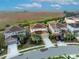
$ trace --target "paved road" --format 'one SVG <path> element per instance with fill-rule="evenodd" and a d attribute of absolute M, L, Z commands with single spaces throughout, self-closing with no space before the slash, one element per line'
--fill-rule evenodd
<path fill-rule="evenodd" d="M 79 52 L 79 46 L 74 45 L 71 45 L 67 46 L 64 47 L 63 45 L 61 48 L 61 46 L 57 48 L 48 48 L 48 50 L 44 51 L 36 50 L 38 51 L 32 51 L 28 53 L 23 54 L 25 55 L 18 56 L 14 58 L 11 59 L 39 59 L 40 59 L 51 56 L 55 56 L 65 54 L 78 54 Z M 29 58 L 27 58 L 27 57 L 28 57 Z"/>

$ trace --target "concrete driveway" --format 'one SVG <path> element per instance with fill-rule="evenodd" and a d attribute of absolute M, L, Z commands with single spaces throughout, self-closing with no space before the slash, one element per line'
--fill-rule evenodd
<path fill-rule="evenodd" d="M 44 42 L 46 48 L 53 47 L 54 47 L 54 44 L 50 41 L 49 36 L 49 34 L 48 33 L 45 33 L 41 34 L 43 42 Z"/>
<path fill-rule="evenodd" d="M 12 45 L 8 45 L 8 47 L 7 58 L 5 59 L 9 59 L 18 55 L 19 55 L 19 52 L 17 48 L 17 44 L 10 44 Z"/>

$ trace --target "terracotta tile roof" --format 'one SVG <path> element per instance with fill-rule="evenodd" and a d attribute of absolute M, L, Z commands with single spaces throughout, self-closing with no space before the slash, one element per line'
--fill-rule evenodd
<path fill-rule="evenodd" d="M 12 27 L 8 27 L 5 31 L 7 33 L 19 31 L 23 30 L 25 28 L 23 28 L 19 26 L 10 26 Z"/>
<path fill-rule="evenodd" d="M 41 28 L 46 28 L 46 25 L 41 23 L 38 23 L 31 26 L 32 29 Z"/>
<path fill-rule="evenodd" d="M 74 16 L 70 17 L 66 17 L 70 20 L 75 21 L 79 21 L 79 16 Z M 66 20 L 67 20 L 67 19 L 66 18 Z"/>
<path fill-rule="evenodd" d="M 58 28 L 66 28 L 66 23 L 62 24 L 63 23 L 58 23 L 56 24 Z"/>
<path fill-rule="evenodd" d="M 51 23 L 49 24 L 53 27 L 52 28 L 56 29 L 67 28 L 66 25 L 66 23 L 62 24 L 63 23 Z"/>
<path fill-rule="evenodd" d="M 57 28 L 57 24 L 55 23 L 51 23 L 49 24 L 53 27 L 51 28 Z"/>

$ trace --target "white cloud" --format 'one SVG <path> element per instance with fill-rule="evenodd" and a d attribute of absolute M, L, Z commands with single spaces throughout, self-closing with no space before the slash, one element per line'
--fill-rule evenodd
<path fill-rule="evenodd" d="M 77 1 L 73 0 L 34 0 L 32 1 L 42 2 L 46 2 L 55 3 L 63 5 L 67 5 L 72 4 L 77 5 Z"/>
<path fill-rule="evenodd" d="M 25 9 L 36 8 L 42 8 L 42 4 L 41 4 L 34 2 L 35 3 L 30 3 L 26 4 L 28 3 L 22 4 L 20 4 L 14 7 L 14 9 Z"/>
<path fill-rule="evenodd" d="M 60 9 L 62 6 L 58 4 L 51 4 L 50 6 L 55 9 Z"/>
<path fill-rule="evenodd" d="M 44 2 L 51 2 L 53 0 L 34 0 L 32 1 Z"/>
<path fill-rule="evenodd" d="M 30 8 L 41 8 L 43 6 L 41 4 L 34 2 L 35 3 L 27 4 L 22 4 L 18 5 L 21 7 Z"/>
<path fill-rule="evenodd" d="M 73 5 L 78 5 L 79 3 L 77 2 L 72 2 Z"/>
<path fill-rule="evenodd" d="M 51 7 L 59 7 L 60 9 L 61 5 L 57 4 L 51 4 Z"/>
<path fill-rule="evenodd" d="M 24 9 L 21 7 L 13 7 L 16 9 Z"/>
<path fill-rule="evenodd" d="M 44 2 L 71 2 L 76 0 L 34 0 L 32 1 Z"/>

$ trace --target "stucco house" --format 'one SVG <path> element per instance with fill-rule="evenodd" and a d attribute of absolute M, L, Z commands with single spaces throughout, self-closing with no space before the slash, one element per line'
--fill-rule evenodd
<path fill-rule="evenodd" d="M 49 38 L 49 36 L 48 29 L 46 25 L 42 23 L 36 23 L 38 24 L 34 24 L 30 26 L 30 29 L 31 33 L 40 34 L 42 39 L 44 43 L 46 48 L 48 48 L 54 46 L 54 43 L 53 45 Z"/>
<path fill-rule="evenodd" d="M 65 21 L 67 24 L 71 23 L 75 23 L 79 22 L 79 17 L 77 16 L 73 16 L 71 17 L 65 17 Z"/>
<path fill-rule="evenodd" d="M 67 17 L 66 16 L 65 21 L 67 25 L 67 29 L 73 34 L 74 34 L 78 41 L 79 41 L 79 17 L 78 16 L 75 16 L 71 17 Z"/>
<path fill-rule="evenodd" d="M 59 26 L 57 26 L 57 22 L 53 21 L 54 22 L 49 22 L 48 25 L 49 31 L 53 34 L 60 34 L 61 30 Z"/>
<path fill-rule="evenodd" d="M 26 30 L 23 28 L 19 26 L 9 26 L 11 27 L 7 27 L 4 32 L 5 40 L 7 44 L 11 44 L 11 42 L 14 43 L 12 42 L 17 43 L 19 42 L 19 40 L 18 42 L 17 37 L 19 34 L 23 34 L 26 35 Z"/>
<path fill-rule="evenodd" d="M 65 23 L 57 23 L 57 27 L 61 30 L 67 31 L 67 24 Z"/>
<path fill-rule="evenodd" d="M 66 24 L 64 24 L 56 22 L 49 22 L 48 25 L 49 30 L 52 34 L 58 36 L 55 38 L 59 38 L 57 40 L 63 40 L 64 38 L 63 37 L 64 33 L 61 31 L 67 31 L 67 29 Z M 62 38 L 63 39 L 61 39 L 61 38 Z"/>
<path fill-rule="evenodd" d="M 5 39 L 5 43 L 6 42 L 8 46 L 7 51 L 7 55 L 6 59 L 10 59 L 14 57 L 19 55 L 18 46 L 19 43 L 20 45 L 20 41 L 18 40 L 18 36 L 19 34 L 26 35 L 26 30 L 23 28 L 19 26 L 9 26 L 11 27 L 7 27 L 4 32 Z"/>
<path fill-rule="evenodd" d="M 75 35 L 75 36 L 79 41 L 79 23 L 70 23 L 72 24 L 68 24 L 67 27 L 70 32 Z"/>

